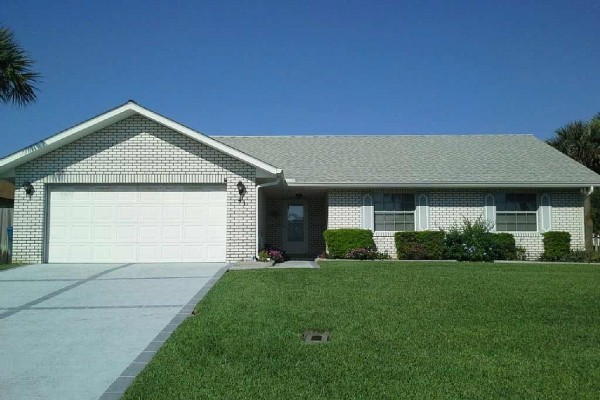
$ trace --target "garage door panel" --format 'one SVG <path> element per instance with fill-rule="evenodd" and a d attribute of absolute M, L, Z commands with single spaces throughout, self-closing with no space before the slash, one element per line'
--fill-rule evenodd
<path fill-rule="evenodd" d="M 184 218 L 188 221 L 197 222 L 201 222 L 206 220 L 208 215 L 208 211 L 205 205 L 186 205 L 184 209 Z"/>
<path fill-rule="evenodd" d="M 201 203 L 199 204 L 207 203 L 209 199 L 209 195 L 208 192 L 200 191 L 195 192 L 187 191 L 185 191 L 183 197 L 184 195 L 184 203 L 187 204 L 196 204 Z"/>
<path fill-rule="evenodd" d="M 157 224 L 153 225 L 140 225 L 138 233 L 138 242 L 142 243 L 146 243 L 148 242 L 156 244 L 156 243 L 160 243 L 162 236 L 161 234 L 162 228 L 160 225 Z"/>
<path fill-rule="evenodd" d="M 208 253 L 206 245 L 202 244 L 203 245 L 183 245 L 183 250 L 182 248 L 184 258 L 189 259 L 200 259 L 203 261 L 207 261 L 221 260 L 221 255 L 216 258 L 213 257 Z"/>
<path fill-rule="evenodd" d="M 207 243 L 225 243 L 226 238 L 226 234 L 223 229 L 222 230 L 220 226 L 210 226 L 206 227 L 206 234 L 205 239 Z"/>
<path fill-rule="evenodd" d="M 142 203 L 156 204 L 161 202 L 163 197 L 161 192 L 147 191 L 140 191 L 139 194 L 139 202 Z"/>
<path fill-rule="evenodd" d="M 176 185 L 78 186 L 51 187 L 50 193 L 49 258 L 50 262 L 128 262 L 225 261 L 226 224 L 226 193 L 223 185 Z"/>
<path fill-rule="evenodd" d="M 138 202 L 138 193 L 133 191 L 121 191 L 121 189 L 118 190 L 120 191 L 116 192 L 115 191 L 117 200 L 120 204 L 137 204 Z"/>
<path fill-rule="evenodd" d="M 162 207 L 162 219 L 165 221 L 180 223 L 184 220 L 184 211 L 181 205 L 170 205 L 168 204 Z"/>
<path fill-rule="evenodd" d="M 90 251 L 89 245 L 85 244 L 77 244 L 73 243 L 69 248 L 69 259 L 76 260 L 76 262 L 92 262 L 92 254 Z"/>
<path fill-rule="evenodd" d="M 138 209 L 134 206 L 126 206 L 118 204 L 116 213 L 119 221 L 126 221 L 133 222 L 137 221 Z"/>
<path fill-rule="evenodd" d="M 50 227 L 49 232 L 50 237 L 58 241 L 65 242 L 69 240 L 69 238 L 67 235 L 67 227 L 63 225 L 54 225 Z"/>
<path fill-rule="evenodd" d="M 89 203 L 91 200 L 94 193 L 89 191 L 74 191 L 70 192 L 70 194 L 71 199 L 72 198 L 73 203 Z"/>
<path fill-rule="evenodd" d="M 127 244 L 119 244 L 115 245 L 115 260 L 121 262 L 125 262 L 131 260 L 137 260 L 137 253 L 136 255 L 137 248 L 137 244 L 135 242 Z"/>
<path fill-rule="evenodd" d="M 162 255 L 162 259 L 165 261 L 174 262 L 183 261 L 182 250 L 182 246 L 179 244 L 174 244 L 172 245 L 162 245 L 161 247 Z"/>
<path fill-rule="evenodd" d="M 116 240 L 120 242 L 130 242 L 135 243 L 137 240 L 137 227 L 134 223 L 130 225 L 116 225 Z"/>
<path fill-rule="evenodd" d="M 160 259 L 160 248 L 155 245 L 139 245 L 139 250 L 138 261 L 143 262 L 150 262 L 154 260 Z"/>
<path fill-rule="evenodd" d="M 53 216 L 55 216 L 56 220 L 64 221 L 65 220 L 69 217 L 70 207 L 67 205 L 58 204 L 54 204 L 54 207 L 52 212 Z"/>
<path fill-rule="evenodd" d="M 226 192 L 207 192 L 208 196 L 207 195 L 207 200 L 212 203 L 217 203 L 223 201 L 226 197 Z"/>
<path fill-rule="evenodd" d="M 179 191 L 174 191 L 170 192 L 164 192 L 163 195 L 162 200 L 163 204 L 170 204 L 168 203 L 177 204 L 182 204 L 184 200 L 184 193 Z"/>
<path fill-rule="evenodd" d="M 208 252 L 208 256 L 210 260 L 217 260 L 225 254 L 225 246 L 223 245 L 216 245 L 212 246 L 208 245 L 207 248 Z"/>
<path fill-rule="evenodd" d="M 161 221 L 161 209 L 159 206 L 141 205 L 139 208 L 139 219 L 146 222 Z"/>
<path fill-rule="evenodd" d="M 184 227 L 184 232 L 183 243 L 202 243 L 207 239 L 206 234 L 206 226 L 198 224 L 195 225 L 189 224 Z"/>
<path fill-rule="evenodd" d="M 214 206 L 209 206 L 207 212 L 207 222 L 212 223 L 220 223 L 222 220 L 222 215 L 224 215 L 226 211 L 226 207 Z"/>
<path fill-rule="evenodd" d="M 105 190 L 103 190 L 97 191 L 99 192 L 94 193 L 94 202 L 99 203 L 104 203 L 113 204 L 115 200 L 115 194 L 111 191 L 107 190 L 107 188 L 101 188 Z"/>
<path fill-rule="evenodd" d="M 113 257 L 113 249 L 111 245 L 93 245 L 92 253 L 92 257 L 94 261 L 110 261 Z"/>
<path fill-rule="evenodd" d="M 168 225 L 162 227 L 162 234 L 161 238 L 163 242 L 175 242 L 180 243 L 183 238 L 182 229 L 182 225 Z"/>
<path fill-rule="evenodd" d="M 95 224 L 91 227 L 92 233 L 92 238 L 94 242 L 103 241 L 113 242 L 116 240 L 115 229 L 113 225 L 105 225 Z"/>
<path fill-rule="evenodd" d="M 92 209 L 92 222 L 96 223 L 109 222 L 113 222 L 114 218 L 114 210 L 112 205 L 98 205 Z"/>
<path fill-rule="evenodd" d="M 82 242 L 89 243 L 92 238 L 92 233 L 89 225 L 73 225 L 68 231 L 69 240 L 73 242 Z"/>
<path fill-rule="evenodd" d="M 73 206 L 71 209 L 71 214 L 70 216 L 72 221 L 76 223 L 79 222 L 88 222 L 91 220 L 92 210 L 91 206 Z"/>

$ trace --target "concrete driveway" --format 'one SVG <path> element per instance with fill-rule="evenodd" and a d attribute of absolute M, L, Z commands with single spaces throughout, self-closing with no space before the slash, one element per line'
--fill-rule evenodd
<path fill-rule="evenodd" d="M 141 370 L 180 322 L 189 316 L 195 305 L 226 270 L 225 264 L 212 263 L 182 264 L 49 264 L 28 266 L 0 272 L 0 398 L 5 399 L 118 399 L 136 374 Z"/>

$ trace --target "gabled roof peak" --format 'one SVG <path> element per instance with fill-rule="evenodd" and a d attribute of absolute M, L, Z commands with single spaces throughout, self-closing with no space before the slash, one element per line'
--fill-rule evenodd
<path fill-rule="evenodd" d="M 242 161 L 272 174 L 278 174 L 283 171 L 276 167 L 220 142 L 137 104 L 132 99 L 128 102 L 65 130 L 14 153 L 0 159 L 0 177 L 18 166 L 41 156 L 117 122 L 138 114 L 179 133 Z"/>

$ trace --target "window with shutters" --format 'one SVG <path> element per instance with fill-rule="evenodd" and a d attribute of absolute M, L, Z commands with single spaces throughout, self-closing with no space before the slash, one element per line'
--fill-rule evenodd
<path fill-rule="evenodd" d="M 537 231 L 537 209 L 538 209 L 536 193 L 501 193 L 496 196 L 496 231 L 506 231 L 510 232 L 529 231 Z"/>
<path fill-rule="evenodd" d="M 415 231 L 415 198 L 414 194 L 375 194 L 373 198 L 375 219 L 374 224 L 375 231 Z"/>

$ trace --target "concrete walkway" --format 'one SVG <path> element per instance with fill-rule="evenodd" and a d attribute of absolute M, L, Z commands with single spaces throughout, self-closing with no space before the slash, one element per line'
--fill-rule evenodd
<path fill-rule="evenodd" d="M 316 269 L 320 268 L 315 261 L 297 260 L 290 260 L 282 263 L 278 263 L 274 264 L 271 262 L 257 262 L 253 261 L 241 262 L 234 263 L 229 266 L 229 271 L 245 270 L 264 269 Z"/>
<path fill-rule="evenodd" d="M 27 266 L 0 272 L 0 399 L 117 399 L 137 374 L 146 364 L 179 323 L 189 316 L 195 305 L 227 269 L 226 264 L 212 263 L 191 264 L 52 264 Z"/>

